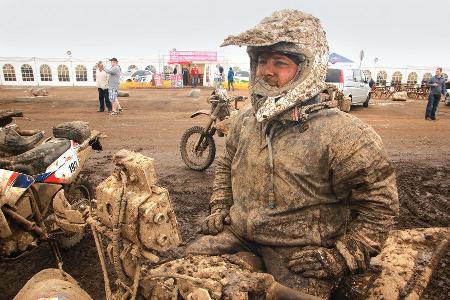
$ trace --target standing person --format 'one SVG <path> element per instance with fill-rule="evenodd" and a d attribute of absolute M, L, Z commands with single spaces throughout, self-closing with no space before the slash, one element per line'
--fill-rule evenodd
<path fill-rule="evenodd" d="M 369 95 L 368 94 L 368 99 L 371 99 L 371 94 L 372 94 L 374 90 L 375 82 L 373 79 L 374 78 L 370 78 L 369 83 L 368 83 L 370 88 Z"/>
<path fill-rule="evenodd" d="M 96 76 L 96 85 L 98 89 L 99 99 L 99 107 L 98 112 L 104 112 L 105 104 L 109 113 L 112 111 L 112 107 L 111 103 L 109 99 L 108 84 L 108 75 L 104 70 L 104 66 L 102 61 L 99 61 L 97 65 Z"/>
<path fill-rule="evenodd" d="M 234 72 L 232 68 L 230 67 L 227 75 L 228 85 L 228 91 L 230 91 L 230 86 L 232 87 L 232 91 L 234 91 Z"/>
<path fill-rule="evenodd" d="M 183 66 L 182 70 L 183 80 L 183 85 L 186 86 L 188 85 L 189 77 L 189 71 L 187 67 L 188 66 Z"/>
<path fill-rule="evenodd" d="M 445 79 L 442 75 L 442 68 L 438 67 L 436 70 L 435 76 L 431 77 L 426 85 L 430 88 L 430 93 L 428 99 L 428 103 L 426 108 L 425 119 L 428 120 L 436 120 L 435 114 L 441 98 L 441 96 L 445 97 L 446 93 Z"/>
<path fill-rule="evenodd" d="M 118 64 L 118 60 L 115 58 L 113 58 L 109 60 L 111 63 L 111 68 L 109 69 L 104 69 L 104 70 L 108 75 L 109 73 L 108 86 L 109 97 L 111 104 L 112 102 L 112 110 L 111 114 L 113 115 L 117 115 L 118 113 L 123 111 L 123 110 L 118 100 L 118 91 L 120 83 L 121 68 Z"/>
<path fill-rule="evenodd" d="M 368 83 L 370 88 L 372 89 L 374 87 L 375 83 L 376 82 L 372 79 L 374 78 L 370 78 L 369 83 Z"/>
<path fill-rule="evenodd" d="M 393 227 L 399 208 L 395 172 L 378 134 L 361 120 L 334 107 L 332 102 L 322 102 L 319 95 L 325 87 L 328 57 L 328 45 L 325 33 L 317 18 L 297 10 L 281 10 L 266 18 L 254 28 L 235 36 L 229 36 L 222 45 L 247 46 L 251 69 L 250 88 L 251 106 L 240 110 L 231 124 L 222 156 L 216 164 L 213 192 L 210 201 L 210 213 L 200 228 L 205 235 L 189 244 L 185 252 L 192 254 L 215 255 L 239 253 L 246 262 L 273 275 L 277 282 L 290 288 L 327 299 L 344 275 L 364 272 L 369 267 L 371 258 L 379 253 L 389 231 Z M 276 293 L 271 299 L 277 299 L 276 288 L 270 292 Z"/>
<path fill-rule="evenodd" d="M 222 81 L 223 66 L 222 68 L 220 65 L 221 64 L 217 64 L 216 67 L 214 74 L 214 88 L 216 89 L 220 88 Z M 222 69 L 222 73 L 220 70 Z"/>
<path fill-rule="evenodd" d="M 198 82 L 199 71 L 197 66 L 195 63 L 191 70 L 192 84 L 193 87 L 195 88 L 197 86 Z"/>

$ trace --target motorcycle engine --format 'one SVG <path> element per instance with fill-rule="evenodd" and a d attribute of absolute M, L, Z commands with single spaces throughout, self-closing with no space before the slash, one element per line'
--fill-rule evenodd
<path fill-rule="evenodd" d="M 176 218 L 172 208 L 168 191 L 155 185 L 156 177 L 152 159 L 143 155 L 125 150 L 121 150 L 113 157 L 117 168 L 115 172 L 98 186 L 96 192 L 97 206 L 95 210 L 95 215 L 100 223 L 106 226 L 109 232 L 120 223 L 121 237 L 137 246 L 144 251 L 166 251 L 177 246 L 181 241 L 177 228 Z M 122 204 L 123 212 L 119 213 Z"/>

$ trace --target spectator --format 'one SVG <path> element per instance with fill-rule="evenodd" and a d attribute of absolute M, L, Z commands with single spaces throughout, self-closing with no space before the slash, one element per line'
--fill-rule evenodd
<path fill-rule="evenodd" d="M 108 76 L 106 72 L 104 70 L 104 66 L 102 62 L 103 61 L 99 61 L 97 65 L 96 76 L 96 85 L 98 89 L 99 99 L 99 107 L 98 112 L 104 112 L 105 105 L 105 103 L 109 113 L 112 111 L 112 106 L 110 100 L 109 102 L 108 83 Z"/>
<path fill-rule="evenodd" d="M 196 85 L 197 87 L 198 81 L 199 72 L 196 64 L 195 63 L 191 70 L 192 84 L 192 85 L 195 89 Z"/>
<path fill-rule="evenodd" d="M 228 91 L 230 91 L 230 86 L 232 89 L 233 92 L 234 90 L 234 72 L 232 68 L 230 67 L 227 75 L 228 85 Z"/>
<path fill-rule="evenodd" d="M 183 82 L 183 86 L 187 86 L 188 85 L 189 77 L 189 69 L 188 71 L 187 66 L 183 66 L 182 70 Z"/>
<path fill-rule="evenodd" d="M 222 68 L 219 63 L 218 65 L 217 63 L 214 75 L 214 88 L 216 89 L 220 88 L 222 81 L 223 66 Z M 222 72 L 219 71 L 222 69 Z"/>
<path fill-rule="evenodd" d="M 118 64 L 118 60 L 115 58 L 111 58 L 113 59 L 110 59 L 111 64 L 111 68 L 110 69 L 106 69 L 104 70 L 108 75 L 109 73 L 108 88 L 110 102 L 112 103 L 112 111 L 111 115 L 117 115 L 118 113 L 123 111 L 123 110 L 118 100 L 118 91 L 120 83 L 121 68 Z"/>
<path fill-rule="evenodd" d="M 435 76 L 431 77 L 426 85 L 430 88 L 430 93 L 428 99 L 428 103 L 426 109 L 425 120 L 436 120 L 435 114 L 441 98 L 441 94 L 445 98 L 446 92 L 445 80 L 442 75 L 442 68 L 437 68 L 436 71 Z"/>
<path fill-rule="evenodd" d="M 369 83 L 368 83 L 370 88 L 369 95 L 368 94 L 368 99 L 371 99 L 371 94 L 373 93 L 375 86 L 375 82 L 372 77 L 371 79 L 370 77 Z"/>

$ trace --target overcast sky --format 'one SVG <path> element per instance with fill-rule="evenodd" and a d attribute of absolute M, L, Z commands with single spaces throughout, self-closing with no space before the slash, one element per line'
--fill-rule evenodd
<path fill-rule="evenodd" d="M 261 0 L 189 1 L 163 1 L 143 0 L 139 1 L 93 0 L 0 0 L 0 56 L 66 57 L 66 50 L 71 50 L 74 57 L 87 58 L 101 58 L 114 56 L 118 58 L 157 58 L 159 53 L 166 53 L 170 49 L 219 51 L 219 55 L 224 55 L 237 62 L 247 62 L 245 49 L 236 47 L 218 48 L 226 35 L 239 33 L 254 25 L 275 10 L 286 8 L 298 9 L 312 14 L 320 19 L 327 34 L 331 52 L 336 52 L 358 62 L 359 51 L 364 48 L 365 56 L 363 64 L 372 65 L 375 57 L 379 58 L 378 65 L 401 66 L 450 66 L 450 0 L 429 1 L 413 0 L 404 1 L 386 0 L 365 1 L 357 0 L 295 0 L 279 0 L 265 1 Z"/>

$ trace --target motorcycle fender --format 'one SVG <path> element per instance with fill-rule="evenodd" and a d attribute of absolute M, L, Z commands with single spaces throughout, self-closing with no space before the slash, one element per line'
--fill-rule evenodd
<path fill-rule="evenodd" d="M 8 237 L 12 235 L 12 233 L 7 221 L 2 210 L 0 208 L 0 238 L 3 239 Z"/>
<path fill-rule="evenodd" d="M 86 161 L 92 154 L 93 150 L 91 147 L 86 147 L 86 148 L 78 152 L 77 153 L 78 158 L 79 162 L 79 166 L 78 167 L 75 171 L 76 175 L 75 177 L 78 176 L 78 175 L 83 168 Z"/>
<path fill-rule="evenodd" d="M 42 214 L 46 215 L 51 203 L 53 198 L 58 191 L 62 189 L 62 185 L 58 184 L 57 184 L 35 183 L 32 188 L 37 196 L 36 198 L 37 202 Z"/>
<path fill-rule="evenodd" d="M 0 169 L 0 207 L 7 204 L 14 206 L 18 200 L 23 194 L 34 182 L 34 178 L 25 174 L 3 169 Z"/>
<path fill-rule="evenodd" d="M 92 154 L 93 150 L 91 146 L 88 147 L 75 149 L 73 158 L 65 163 L 55 174 L 58 177 L 62 177 L 68 183 L 72 183 L 78 176 L 83 168 L 86 161 Z"/>
<path fill-rule="evenodd" d="M 77 210 L 72 208 L 65 196 L 63 190 L 60 190 L 55 196 L 53 200 L 53 208 L 55 212 L 55 220 L 57 225 L 62 229 L 66 231 L 73 232 L 83 232 L 86 225 L 86 223 L 81 212 Z"/>
<path fill-rule="evenodd" d="M 46 183 L 69 184 L 78 175 L 79 171 L 79 167 L 80 163 L 78 158 L 77 151 L 71 147 L 63 154 L 53 163 L 49 166 L 44 174 L 46 177 L 42 181 Z M 41 181 L 41 179 L 38 180 Z"/>
<path fill-rule="evenodd" d="M 191 118 L 194 118 L 200 115 L 205 115 L 209 116 L 211 115 L 211 111 L 209 110 L 201 110 L 194 112 L 191 116 Z"/>

